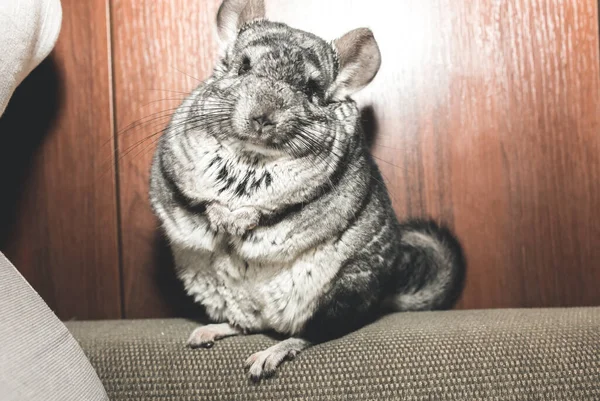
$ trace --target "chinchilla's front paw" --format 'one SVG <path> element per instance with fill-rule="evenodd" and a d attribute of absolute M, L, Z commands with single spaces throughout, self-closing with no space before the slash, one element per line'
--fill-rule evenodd
<path fill-rule="evenodd" d="M 234 211 L 232 214 L 230 223 L 228 228 L 231 235 L 242 236 L 249 231 L 255 228 L 258 224 L 260 218 L 260 214 L 255 208 L 251 207 L 244 207 Z"/>
<path fill-rule="evenodd" d="M 218 233 L 227 232 L 228 225 L 227 223 L 230 216 L 232 212 L 226 207 L 218 203 L 212 203 L 207 206 L 206 212 L 209 223 L 211 230 Z"/>
<path fill-rule="evenodd" d="M 260 213 L 254 207 L 243 207 L 232 211 L 226 207 L 218 203 L 213 203 L 207 206 L 207 216 L 212 230 L 216 232 L 225 232 L 231 235 L 238 236 L 242 236 L 249 231 L 256 227 L 260 218 Z"/>

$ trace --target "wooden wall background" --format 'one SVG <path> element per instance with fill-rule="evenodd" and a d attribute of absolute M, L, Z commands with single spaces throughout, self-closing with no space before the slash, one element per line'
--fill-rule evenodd
<path fill-rule="evenodd" d="M 365 109 L 365 124 L 374 135 L 373 146 L 400 217 L 429 214 L 450 224 L 462 240 L 469 263 L 466 287 L 458 308 L 600 305 L 600 76 L 598 6 L 597 0 L 511 0 L 493 1 L 415 0 L 314 0 L 296 1 L 270 0 L 267 15 L 331 39 L 357 26 L 372 27 L 383 54 L 383 67 L 372 85 L 356 97 Z M 147 202 L 148 170 L 154 144 L 171 111 L 189 90 L 210 74 L 215 55 L 214 18 L 220 0 L 63 0 L 64 23 L 56 50 L 19 89 L 0 125 L 0 247 L 62 319 L 134 318 L 191 315 L 195 312 L 171 273 L 171 261 Z"/>

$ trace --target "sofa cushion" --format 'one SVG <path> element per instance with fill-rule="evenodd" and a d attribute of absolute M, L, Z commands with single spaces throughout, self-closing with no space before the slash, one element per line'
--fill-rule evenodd
<path fill-rule="evenodd" d="M 253 353 L 274 344 L 275 340 L 262 335 L 223 339 L 210 349 L 187 349 L 184 343 L 196 323 L 183 320 L 161 320 L 86 322 L 69 322 L 68 327 L 83 346 L 112 400 L 450 400 L 600 400 L 600 308 L 561 309 L 482 310 L 393 314 L 343 338 L 310 348 L 282 366 L 275 378 L 256 384 L 250 383 L 243 369 L 245 359 Z"/>
<path fill-rule="evenodd" d="M 108 400 L 101 382 L 78 344 L 66 328 L 4 256 L 0 254 L 0 401 L 82 401 Z"/>

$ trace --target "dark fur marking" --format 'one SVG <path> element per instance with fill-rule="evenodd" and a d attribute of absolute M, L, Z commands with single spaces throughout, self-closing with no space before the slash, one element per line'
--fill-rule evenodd
<path fill-rule="evenodd" d="M 331 282 L 332 286 L 320 300 L 318 309 L 304 327 L 303 337 L 315 343 L 326 341 L 342 336 L 363 326 L 378 317 L 378 309 L 383 295 L 382 284 L 387 282 L 385 275 L 375 270 L 364 256 L 357 256 L 345 262 Z M 371 272 L 372 274 L 364 275 L 364 272 Z"/>
<path fill-rule="evenodd" d="M 218 175 L 217 176 L 217 181 L 223 181 L 227 178 L 228 174 L 228 172 L 226 166 L 223 166 L 219 171 Z"/>
<path fill-rule="evenodd" d="M 224 189 L 227 189 L 231 187 L 235 181 L 236 179 L 236 177 L 229 177 L 224 187 Z"/>
<path fill-rule="evenodd" d="M 244 176 L 242 180 L 237 186 L 235 190 L 235 195 L 238 196 L 242 196 L 248 194 L 247 186 L 250 179 L 253 178 L 255 174 L 255 170 L 248 170 Z"/>
<path fill-rule="evenodd" d="M 272 182 L 272 177 L 270 173 L 270 172 L 267 171 L 265 174 L 264 178 L 265 180 L 265 184 L 267 188 L 271 186 Z"/>
<path fill-rule="evenodd" d="M 242 196 L 246 194 L 246 182 L 240 182 L 236 187 L 234 193 L 237 197 Z"/>
<path fill-rule="evenodd" d="M 244 264 L 245 269 L 244 272 L 244 278 L 246 278 L 249 266 L 248 262 L 245 261 Z"/>
<path fill-rule="evenodd" d="M 259 224 L 261 226 L 272 226 L 279 223 L 291 215 L 300 212 L 304 207 L 306 203 L 296 203 L 283 208 L 270 215 L 262 215 Z M 275 243 L 272 244 L 275 245 Z"/>
<path fill-rule="evenodd" d="M 230 176 L 224 184 L 217 192 L 219 194 L 223 193 L 223 192 L 231 187 L 236 180 L 236 177 Z"/>
<path fill-rule="evenodd" d="M 170 192 L 172 196 L 175 203 L 188 211 L 193 214 L 204 214 L 206 210 L 206 202 L 198 202 L 186 196 L 179 188 L 175 181 L 172 177 L 168 170 L 164 165 L 164 161 L 162 157 L 159 157 L 159 170 L 164 178 L 167 188 Z"/>
<path fill-rule="evenodd" d="M 221 162 L 222 158 L 218 155 L 216 155 L 211 161 L 208 166 L 209 168 L 216 164 Z"/>
<path fill-rule="evenodd" d="M 264 178 L 264 175 L 258 179 L 254 179 L 251 185 L 250 186 L 250 190 L 251 192 L 255 192 L 260 186 Z"/>

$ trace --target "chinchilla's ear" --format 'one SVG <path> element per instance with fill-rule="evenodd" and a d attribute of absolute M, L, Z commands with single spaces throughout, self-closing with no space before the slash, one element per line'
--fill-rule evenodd
<path fill-rule="evenodd" d="M 328 97 L 332 100 L 342 100 L 363 88 L 376 76 L 381 64 L 381 56 L 379 48 L 371 30 L 367 28 L 360 28 L 349 32 L 334 41 L 333 45 L 337 53 L 339 60 L 339 66 L 338 75 L 328 91 Z"/>
<path fill-rule="evenodd" d="M 265 9 L 264 0 L 223 0 L 217 15 L 217 25 L 219 36 L 223 45 L 227 46 L 236 38 L 239 30 L 243 24 L 252 20 L 265 17 Z"/>

